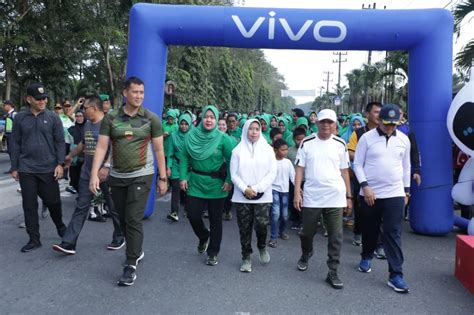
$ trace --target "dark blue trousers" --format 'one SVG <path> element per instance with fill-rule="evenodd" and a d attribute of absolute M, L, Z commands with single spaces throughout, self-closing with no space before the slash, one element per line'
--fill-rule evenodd
<path fill-rule="evenodd" d="M 374 250 L 376 249 L 381 223 L 383 230 L 383 244 L 389 267 L 390 277 L 397 274 L 402 275 L 402 267 L 404 259 L 401 247 L 401 232 L 403 219 L 404 205 L 404 197 L 398 197 L 382 199 L 376 199 L 374 206 L 369 206 L 361 195 L 360 200 L 361 210 L 360 208 L 362 231 L 362 253 L 361 255 L 363 259 L 372 259 Z"/>

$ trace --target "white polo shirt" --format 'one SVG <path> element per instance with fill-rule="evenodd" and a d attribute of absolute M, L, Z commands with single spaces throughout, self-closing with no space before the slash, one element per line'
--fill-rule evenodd
<path fill-rule="evenodd" d="M 366 181 L 369 187 L 373 190 L 376 198 L 382 198 L 405 197 L 405 188 L 410 188 L 410 142 L 407 136 L 399 131 L 395 130 L 391 137 L 387 137 L 380 128 L 375 128 L 363 134 L 359 141 L 355 153 L 353 168 L 359 182 L 363 186 Z M 363 196 L 362 188 L 359 195 Z"/>
<path fill-rule="evenodd" d="M 344 181 L 341 174 L 341 169 L 345 169 L 349 168 L 349 157 L 346 144 L 343 139 L 333 135 L 328 140 L 321 140 L 315 133 L 303 140 L 297 154 L 295 165 L 304 167 L 304 173 L 305 181 L 303 189 L 303 206 L 311 208 L 341 208 L 347 206 L 346 193 L 346 189 Z"/>

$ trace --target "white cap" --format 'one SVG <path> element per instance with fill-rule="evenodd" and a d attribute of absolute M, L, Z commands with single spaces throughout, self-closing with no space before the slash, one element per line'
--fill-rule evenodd
<path fill-rule="evenodd" d="M 318 121 L 321 121 L 326 119 L 335 122 L 337 121 L 337 116 L 334 110 L 328 109 L 322 109 L 317 115 Z"/>

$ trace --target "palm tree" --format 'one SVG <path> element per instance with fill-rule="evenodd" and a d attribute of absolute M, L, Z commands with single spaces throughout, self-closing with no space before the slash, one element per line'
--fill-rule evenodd
<path fill-rule="evenodd" d="M 468 14 L 474 12 L 474 0 L 465 0 L 456 5 L 453 10 L 454 20 L 454 32 L 459 36 L 461 29 L 462 23 Z M 474 38 L 467 43 L 457 55 L 455 59 L 455 65 L 463 71 L 467 72 L 470 67 L 474 58 Z"/>

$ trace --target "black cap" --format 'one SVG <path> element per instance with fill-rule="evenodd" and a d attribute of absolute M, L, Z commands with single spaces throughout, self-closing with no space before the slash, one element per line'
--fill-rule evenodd
<path fill-rule="evenodd" d="M 5 105 L 13 105 L 13 102 L 11 100 L 7 99 L 8 100 L 4 100 L 3 103 Z"/>
<path fill-rule="evenodd" d="M 48 97 L 48 95 L 44 87 L 41 83 L 33 83 L 29 85 L 27 89 L 27 95 L 30 96 L 34 97 L 37 101 L 38 100 Z"/>
<path fill-rule="evenodd" d="M 381 119 L 383 124 L 394 124 L 398 125 L 400 122 L 401 115 L 399 106 L 394 104 L 384 104 L 380 112 L 379 118 Z"/>

